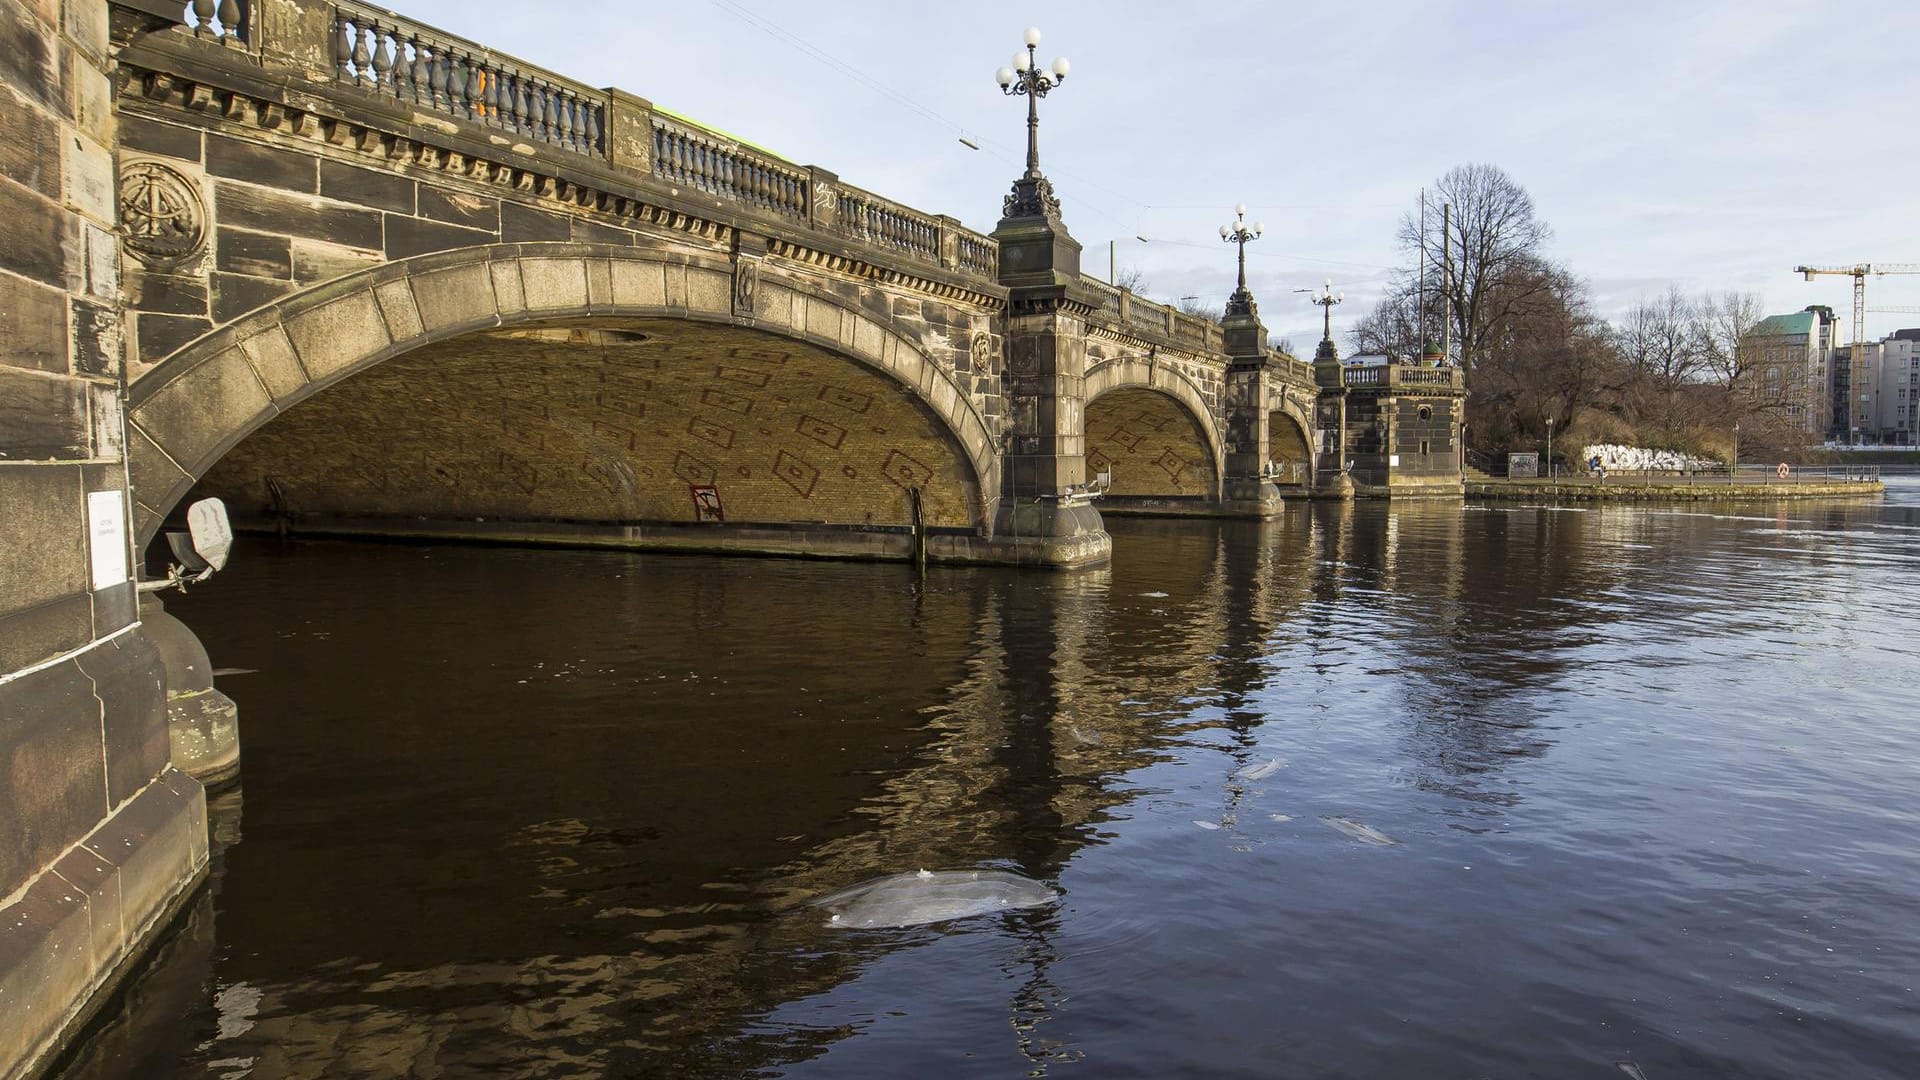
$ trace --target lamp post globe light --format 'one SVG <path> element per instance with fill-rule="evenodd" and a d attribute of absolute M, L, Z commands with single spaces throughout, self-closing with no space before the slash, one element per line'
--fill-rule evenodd
<path fill-rule="evenodd" d="M 996 81 L 1006 96 L 1025 95 L 1028 101 L 1026 170 L 1004 202 L 1004 216 L 1009 217 L 1034 216 L 1058 216 L 1060 206 L 1049 183 L 1040 171 L 1037 143 L 1038 120 L 1037 100 L 1065 81 L 1070 69 L 1069 61 L 1065 57 L 1057 58 L 1045 69 L 1039 65 L 1036 50 L 1042 36 L 1037 28 L 1027 28 L 1024 37 L 1024 51 L 1015 53 L 1011 67 L 1001 67 L 996 73 Z"/>
<path fill-rule="evenodd" d="M 1256 221 L 1250 227 L 1245 220 L 1247 205 L 1241 202 L 1235 209 L 1236 217 L 1234 222 L 1219 228 L 1221 241 L 1238 244 L 1238 275 L 1236 288 L 1227 305 L 1227 315 L 1253 315 L 1256 310 L 1246 280 L 1245 245 L 1261 236 L 1264 230 L 1263 223 Z"/>
<path fill-rule="evenodd" d="M 1293 291 L 1309 293 L 1310 303 L 1323 307 L 1323 341 L 1331 343 L 1330 323 L 1331 307 L 1344 301 L 1344 293 L 1336 293 L 1332 288 L 1331 280 L 1327 279 L 1320 290 L 1300 289 Z"/>

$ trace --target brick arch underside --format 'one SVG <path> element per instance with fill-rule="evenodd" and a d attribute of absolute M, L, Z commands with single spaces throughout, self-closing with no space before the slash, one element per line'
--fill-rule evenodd
<path fill-rule="evenodd" d="M 201 479 L 236 496 L 237 509 L 259 508 L 271 474 L 288 497 L 287 510 L 313 512 L 434 513 L 604 522 L 694 519 L 691 483 L 717 487 L 727 523 L 896 524 L 907 521 L 907 487 L 925 488 L 927 524 L 982 531 L 988 518 L 983 494 L 997 486 L 992 442 L 974 406 L 912 340 L 834 297 L 762 272 L 745 316 L 727 259 L 599 245 L 527 244 L 443 252 L 378 267 L 284 299 L 182 348 L 135 385 L 129 408 L 129 455 L 140 543 Z M 305 453 L 331 463 L 338 477 L 298 468 Z M 261 439 L 211 475 L 222 459 L 257 431 Z M 449 478 L 471 501 L 445 495 Z"/>
<path fill-rule="evenodd" d="M 1088 475 L 1112 471 L 1111 496 L 1166 496 L 1218 498 L 1219 474 L 1206 432 L 1187 404 L 1161 391 L 1137 387 L 1116 387 L 1089 401 L 1085 409 Z"/>
<path fill-rule="evenodd" d="M 905 526 L 911 521 L 909 488 L 921 488 L 926 525 L 966 530 L 976 524 L 978 492 L 969 464 L 939 422 L 900 384 L 816 346 L 741 328 L 672 320 L 628 320 L 620 327 L 519 329 L 478 333 L 422 347 L 335 385 L 288 410 L 236 445 L 197 484 L 190 497 L 219 496 L 241 524 L 264 525 L 285 515 L 296 528 L 386 519 L 509 522 L 669 523 L 698 521 L 693 488 L 710 488 L 725 521 L 736 524 L 818 523 L 833 526 Z"/>

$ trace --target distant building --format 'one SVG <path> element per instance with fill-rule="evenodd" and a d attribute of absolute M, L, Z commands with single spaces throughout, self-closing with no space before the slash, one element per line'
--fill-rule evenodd
<path fill-rule="evenodd" d="M 1878 342 L 1867 343 L 1864 348 L 1866 379 L 1857 398 L 1861 418 L 1859 441 L 1872 444 L 1912 446 L 1920 429 L 1920 329 L 1902 329 Z"/>
<path fill-rule="evenodd" d="M 1742 340 L 1740 348 L 1749 354 L 1742 362 L 1741 392 L 1754 400 L 1775 405 L 1797 428 L 1818 436 L 1838 427 L 1844 430 L 1845 421 L 1837 418 L 1831 374 L 1839 369 L 1834 360 L 1837 320 L 1831 307 L 1816 304 L 1794 314 L 1770 316 L 1754 326 Z"/>

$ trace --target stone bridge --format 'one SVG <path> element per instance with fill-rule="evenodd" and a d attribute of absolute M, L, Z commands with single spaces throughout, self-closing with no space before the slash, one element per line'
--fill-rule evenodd
<path fill-rule="evenodd" d="M 143 554 L 168 519 L 195 494 L 221 495 L 242 527 L 320 534 L 373 534 L 1089 567 L 1110 556 L 1102 512 L 1276 516 L 1284 495 L 1459 494 L 1459 372 L 1418 363 L 1348 368 L 1325 340 L 1311 365 L 1274 351 L 1244 288 L 1219 325 L 1085 278 L 1058 202 L 1036 163 L 1017 180 L 991 236 L 892 201 L 612 90 L 599 90 L 353 0 L 16 0 L 0 6 L 0 504 L 0 996 L 0 1080 L 41 1068 L 153 942 L 206 871 L 203 785 L 238 768 L 231 704 L 211 688 L 204 650 L 137 588 Z"/>
<path fill-rule="evenodd" d="M 1102 561 L 1109 547 L 1088 496 L 1093 473 L 1110 476 L 1109 510 L 1270 515 L 1279 509 L 1274 473 L 1304 491 L 1313 474 L 1314 371 L 1266 348 L 1262 331 L 1230 357 L 1224 328 L 1084 278 L 1057 204 L 1006 217 L 992 237 L 904 206 L 664 112 L 628 93 L 587 87 L 370 6 L 272 1 L 251 6 L 254 25 L 182 27 L 132 38 L 116 57 L 130 463 L 136 534 L 143 544 L 188 493 L 221 495 L 241 524 L 313 532 L 442 534 L 641 546 L 754 550 L 1080 565 Z"/>

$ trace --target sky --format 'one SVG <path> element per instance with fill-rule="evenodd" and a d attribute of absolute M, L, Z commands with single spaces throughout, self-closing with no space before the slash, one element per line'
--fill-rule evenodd
<path fill-rule="evenodd" d="M 1070 58 L 1070 78 L 1041 102 L 1040 154 L 1090 275 L 1106 275 L 1110 241 L 1120 269 L 1143 273 L 1148 296 L 1221 304 L 1234 285 L 1234 251 L 1217 236 L 1240 201 L 1267 231 L 1248 248 L 1249 281 L 1270 331 L 1309 352 L 1320 336 L 1319 311 L 1294 292 L 1330 281 L 1347 299 L 1335 310 L 1335 340 L 1375 303 L 1394 268 L 1407 264 L 1394 235 L 1424 186 L 1458 163 L 1494 163 L 1525 187 L 1554 234 L 1547 252 L 1586 280 L 1606 317 L 1666 290 L 1760 292 L 1770 313 L 1829 303 L 1850 323 L 1849 278 L 1802 279 L 1796 264 L 1920 263 L 1920 0 L 1437 0 L 1391 3 L 962 2 L 574 1 L 559 9 L 493 0 L 399 0 L 402 14 L 592 85 L 618 87 L 895 200 L 990 233 L 1024 157 L 1025 100 L 1003 97 L 992 73 L 1010 62 L 1028 25 L 1041 29 L 1040 59 Z M 1920 275 L 1870 278 L 1868 305 L 1920 307 Z M 1920 322 L 1917 314 L 1869 314 L 1868 339 Z"/>

